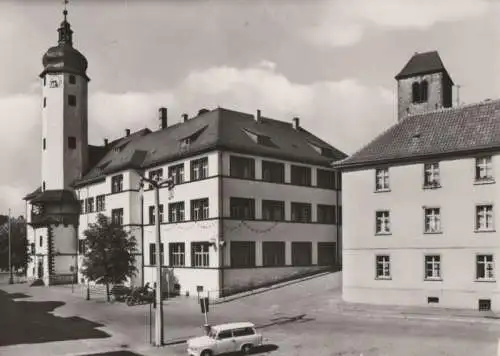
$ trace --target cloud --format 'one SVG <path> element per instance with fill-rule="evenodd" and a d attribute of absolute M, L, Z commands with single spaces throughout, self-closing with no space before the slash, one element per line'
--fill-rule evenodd
<path fill-rule="evenodd" d="M 226 66 L 213 67 L 192 72 L 176 85 L 163 91 L 114 93 L 97 92 L 89 96 L 89 137 L 91 143 L 101 144 L 103 137 L 115 138 L 123 136 L 125 127 L 135 130 L 145 127 L 156 129 L 158 108 L 163 105 L 169 108 L 169 125 L 180 121 L 181 114 L 185 112 L 193 117 L 201 107 L 212 108 L 219 106 L 251 113 L 260 108 L 264 116 L 291 122 L 293 116 L 300 116 L 302 126 L 338 148 L 351 153 L 395 121 L 394 113 L 395 98 L 391 90 L 379 87 L 367 87 L 353 78 L 339 81 L 317 81 L 305 84 L 292 82 L 278 70 L 274 63 L 264 60 L 244 69 Z M 0 140 L 4 147 L 0 155 L 5 168 L 0 178 L 0 211 L 14 206 L 16 213 L 22 213 L 24 207 L 22 197 L 40 185 L 40 95 L 31 94 L 0 98 L 0 111 L 8 122 L 8 130 L 0 130 Z"/>
<path fill-rule="evenodd" d="M 489 5 L 487 0 L 352 0 L 348 1 L 332 0 L 322 3 L 319 21 L 312 26 L 304 28 L 301 32 L 302 37 L 317 45 L 339 47 L 352 45 L 360 41 L 365 33 L 374 28 L 379 28 L 389 30 L 406 29 L 425 30 L 440 22 L 452 22 L 474 17 L 484 14 L 487 10 Z"/>

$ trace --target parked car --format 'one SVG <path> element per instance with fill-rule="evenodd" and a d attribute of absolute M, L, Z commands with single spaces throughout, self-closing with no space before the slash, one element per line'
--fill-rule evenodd
<path fill-rule="evenodd" d="M 187 351 L 190 356 L 213 356 L 221 354 L 241 351 L 243 354 L 248 354 L 252 348 L 262 345 L 263 339 L 262 335 L 257 333 L 254 324 L 249 322 L 241 322 L 237 323 L 230 323 L 211 326 L 206 336 L 192 338 L 187 341 Z"/>

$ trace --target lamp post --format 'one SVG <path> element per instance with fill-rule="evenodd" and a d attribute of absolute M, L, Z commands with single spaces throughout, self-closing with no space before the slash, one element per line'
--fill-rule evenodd
<path fill-rule="evenodd" d="M 161 247 L 160 226 L 159 195 L 159 189 L 165 186 L 171 189 L 174 185 L 172 178 L 161 179 L 159 176 L 148 178 L 136 171 L 141 178 L 141 188 L 144 181 L 152 185 L 155 195 L 155 215 L 156 253 L 156 285 L 155 296 L 156 300 L 155 319 L 155 346 L 162 346 L 164 337 L 163 322 L 162 290 L 162 275 Z"/>
<path fill-rule="evenodd" d="M 8 213 L 8 250 L 9 270 L 9 284 L 13 284 L 13 280 L 12 261 L 12 256 L 11 237 L 11 211 L 9 208 Z"/>

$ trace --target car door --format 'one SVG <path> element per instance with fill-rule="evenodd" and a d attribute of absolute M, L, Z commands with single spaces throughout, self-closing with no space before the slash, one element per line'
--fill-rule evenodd
<path fill-rule="evenodd" d="M 233 330 L 233 335 L 235 342 L 236 350 L 234 351 L 240 350 L 243 345 L 246 344 L 252 344 L 253 346 L 254 342 L 253 338 L 254 336 L 254 332 L 252 328 L 246 327 L 245 328 L 241 328 Z"/>
<path fill-rule="evenodd" d="M 224 353 L 234 352 L 236 350 L 235 348 L 235 344 L 231 330 L 223 330 L 218 333 L 217 337 L 216 352 L 217 354 Z"/>

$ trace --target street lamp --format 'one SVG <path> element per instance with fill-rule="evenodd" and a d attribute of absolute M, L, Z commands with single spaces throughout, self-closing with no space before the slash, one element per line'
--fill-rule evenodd
<path fill-rule="evenodd" d="M 165 186 L 171 189 L 174 185 L 173 179 L 170 177 L 162 180 L 159 175 L 149 178 L 143 176 L 140 172 L 136 171 L 136 172 L 141 178 L 141 188 L 144 181 L 149 183 L 154 188 L 155 196 L 155 213 L 156 249 L 156 285 L 155 296 L 156 300 L 155 319 L 155 346 L 162 346 L 164 333 L 163 326 L 163 317 L 162 294 L 162 277 L 161 279 L 162 272 L 161 249 L 160 226 L 159 195 L 159 189 Z"/>
<path fill-rule="evenodd" d="M 11 211 L 9 208 L 8 213 L 8 246 L 9 274 L 9 284 L 13 284 L 13 280 L 12 261 L 12 257 L 11 238 Z"/>

